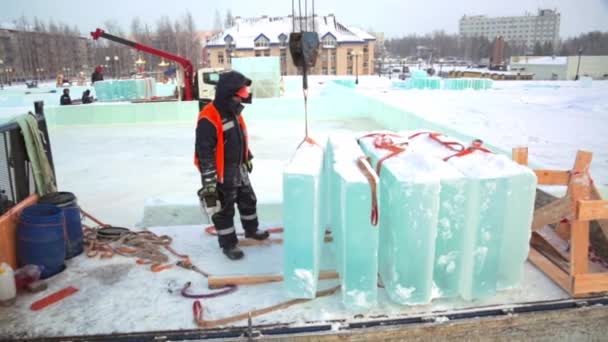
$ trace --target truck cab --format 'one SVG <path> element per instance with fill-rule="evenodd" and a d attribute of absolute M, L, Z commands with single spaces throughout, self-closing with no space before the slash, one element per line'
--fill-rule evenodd
<path fill-rule="evenodd" d="M 202 68 L 197 71 L 198 94 L 199 103 L 201 107 L 209 103 L 214 99 L 216 86 L 219 80 L 219 75 L 226 70 L 222 68 Z"/>

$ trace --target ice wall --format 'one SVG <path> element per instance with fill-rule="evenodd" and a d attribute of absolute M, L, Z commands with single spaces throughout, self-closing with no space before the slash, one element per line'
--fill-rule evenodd
<path fill-rule="evenodd" d="M 94 82 L 95 93 L 99 101 L 125 101 L 139 99 L 145 99 L 156 96 L 156 82 L 151 78 L 147 78 L 143 79 L 111 80 Z"/>

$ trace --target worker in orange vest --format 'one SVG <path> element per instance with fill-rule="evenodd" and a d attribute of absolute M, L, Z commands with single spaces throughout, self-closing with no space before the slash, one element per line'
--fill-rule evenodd
<path fill-rule="evenodd" d="M 240 260 L 245 254 L 237 247 L 238 241 L 234 224 L 235 204 L 238 208 L 246 238 L 261 240 L 267 239 L 270 233 L 258 229 L 259 225 L 256 206 L 257 200 L 248 175 L 252 170 L 252 156 L 248 146 L 247 128 L 241 113 L 244 107 L 241 103 L 251 103 L 251 95 L 248 89 L 252 81 L 237 71 L 221 73 L 217 86 L 214 100 L 205 106 L 199 114 L 197 121 L 195 149 L 195 164 L 202 175 L 202 187 L 198 192 L 201 203 L 206 209 L 217 208 L 211 218 L 216 229 L 220 247 L 230 260 Z"/>

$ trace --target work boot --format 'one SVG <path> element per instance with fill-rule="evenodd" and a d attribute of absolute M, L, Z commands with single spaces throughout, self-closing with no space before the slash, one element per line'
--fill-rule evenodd
<path fill-rule="evenodd" d="M 245 238 L 250 238 L 256 240 L 264 240 L 268 238 L 269 236 L 269 232 L 267 231 L 261 230 L 257 230 L 253 233 L 245 232 Z"/>
<path fill-rule="evenodd" d="M 231 247 L 223 248 L 223 252 L 229 259 L 233 260 L 237 260 L 241 259 L 245 256 L 244 255 L 243 251 L 236 246 Z"/>

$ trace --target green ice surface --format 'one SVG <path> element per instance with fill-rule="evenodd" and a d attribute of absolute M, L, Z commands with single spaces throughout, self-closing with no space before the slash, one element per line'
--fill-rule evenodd
<path fill-rule="evenodd" d="M 321 188 L 319 183 L 322 169 L 322 153 L 309 152 L 305 150 L 318 147 L 303 147 L 297 151 L 291 162 L 283 173 L 283 188 L 284 256 L 284 286 L 286 294 L 292 298 L 314 298 L 317 288 L 323 239 L 323 230 L 321 226 Z M 303 158 L 298 158 L 296 154 L 307 153 Z"/>
<path fill-rule="evenodd" d="M 371 206 L 372 200 L 369 182 L 360 172 L 354 162 L 344 162 L 335 166 L 335 171 L 338 177 L 340 206 L 337 213 L 340 217 L 339 224 L 338 256 L 340 255 L 338 268 L 341 282 L 342 301 L 345 307 L 351 309 L 363 309 L 368 308 L 376 304 L 377 300 L 378 248 L 378 227 L 373 226 L 371 222 Z"/>
<path fill-rule="evenodd" d="M 508 182 L 507 202 L 504 210 L 505 218 L 505 230 L 503 235 L 499 267 L 498 282 L 498 288 L 501 289 L 517 287 L 521 284 L 523 273 L 523 267 L 528 256 L 529 248 L 529 243 L 531 236 L 531 226 L 534 212 L 535 190 L 537 181 L 535 175 L 531 172 L 509 177 Z"/>
<path fill-rule="evenodd" d="M 442 297 L 452 297 L 459 296 L 462 273 L 462 263 L 464 243 L 466 238 L 467 226 L 468 181 L 462 175 L 461 177 L 440 179 L 440 185 L 441 185 L 435 253 L 434 273 L 433 278 L 438 290 L 438 295 Z"/>
<path fill-rule="evenodd" d="M 433 294 L 433 280 L 440 186 L 438 177 L 425 175 L 424 163 L 426 159 L 418 155 L 405 152 L 398 157 L 389 159 L 384 163 L 380 172 L 380 180 L 379 227 L 380 231 L 379 246 L 379 272 L 389 297 L 394 301 L 401 304 L 420 304 L 429 303 Z M 373 166 L 387 151 L 376 149 L 368 143 L 363 142 L 361 146 L 365 153 L 371 157 Z"/>

